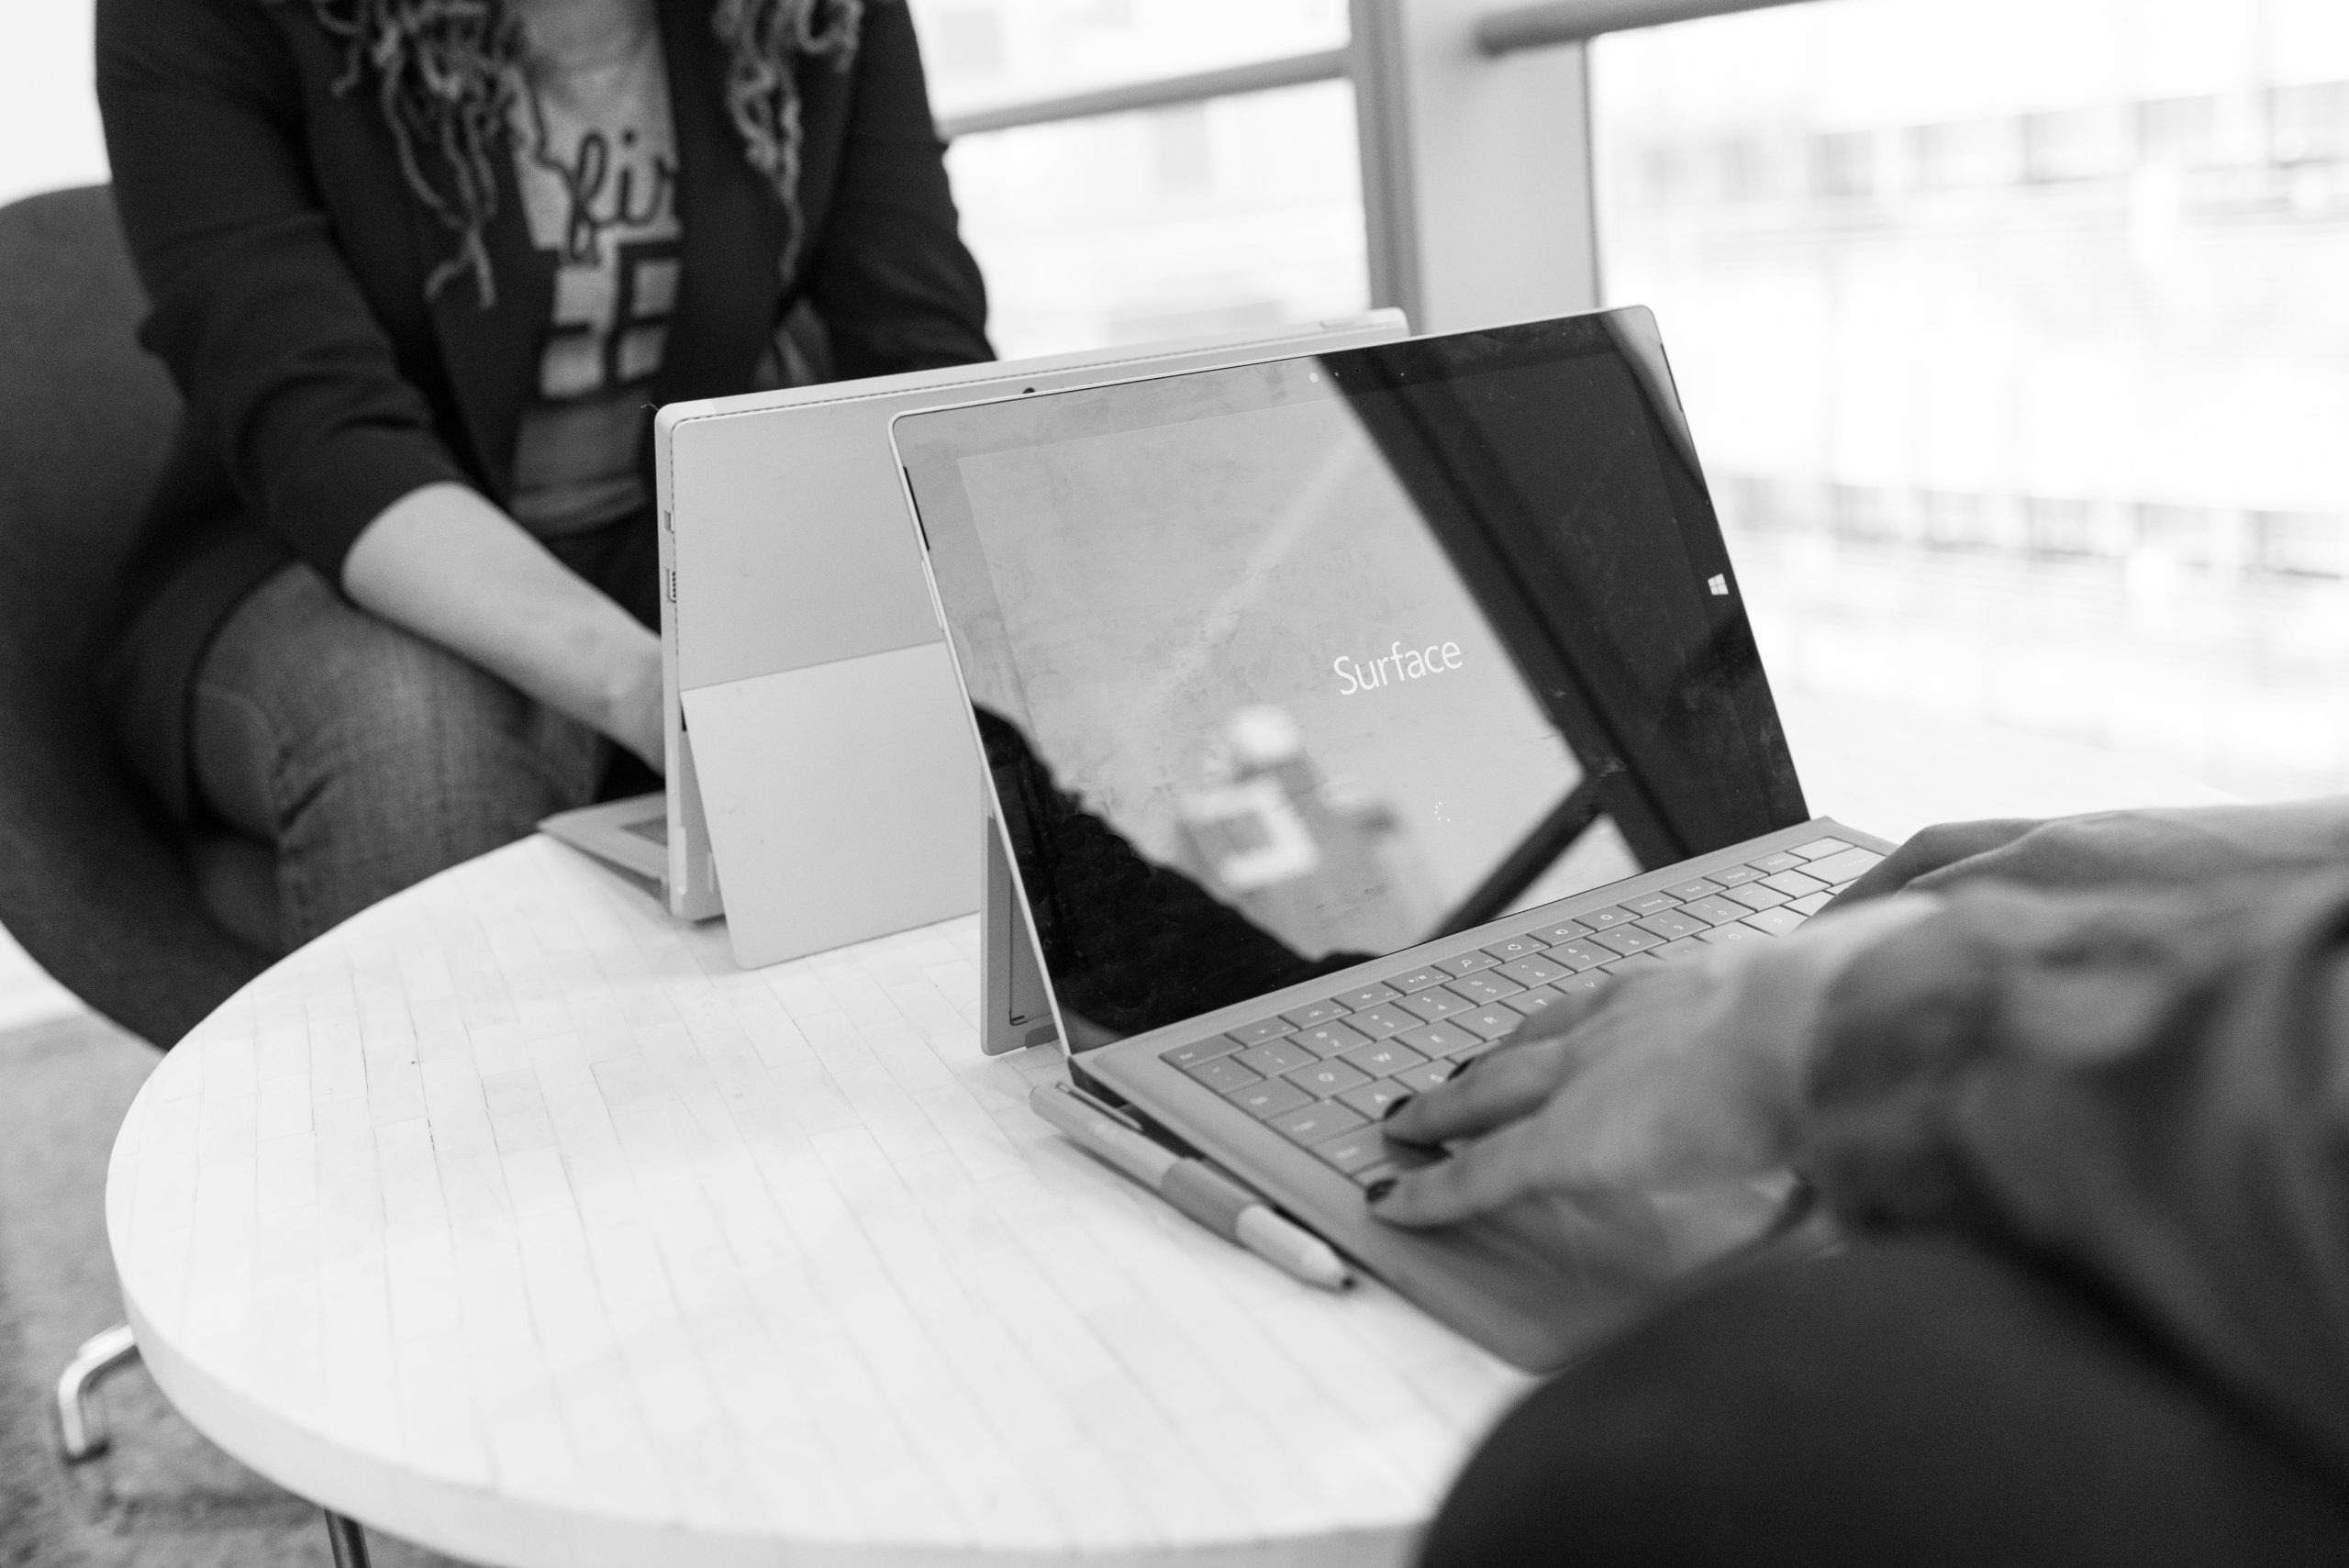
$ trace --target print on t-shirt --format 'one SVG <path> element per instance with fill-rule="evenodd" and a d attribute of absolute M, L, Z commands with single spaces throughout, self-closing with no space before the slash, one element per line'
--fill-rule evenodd
<path fill-rule="evenodd" d="M 518 111 L 515 161 L 533 242 L 557 257 L 553 310 L 540 358 L 537 395 L 525 411 L 517 447 L 512 512 L 527 528 L 546 538 L 573 533 L 621 518 L 648 501 L 637 458 L 648 420 L 649 384 L 661 368 L 680 276 L 681 230 L 675 205 L 676 161 L 666 80 L 656 37 L 649 41 L 589 111 L 562 93 L 526 82 Z"/>

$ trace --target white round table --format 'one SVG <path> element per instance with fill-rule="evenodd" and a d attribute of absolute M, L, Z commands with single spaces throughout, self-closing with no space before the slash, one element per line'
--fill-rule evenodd
<path fill-rule="evenodd" d="M 261 1473 L 336 1512 L 470 1561 L 504 1565 L 1041 1562 L 1371 1565 L 1402 1561 L 1468 1449 L 1525 1380 L 1372 1284 L 1341 1299 L 1310 1290 L 1217 1240 L 1064 1144 L 1024 1107 L 1029 1086 L 1063 1070 L 1052 1051 L 988 1061 L 976 1049 L 975 922 L 966 919 L 750 973 L 736 969 L 721 929 L 679 927 L 638 889 L 540 838 L 451 871 L 357 917 L 260 976 L 161 1061 L 121 1129 L 107 1184 L 108 1230 L 138 1343 L 163 1392 L 204 1433 Z M 1781 696 L 1813 808 L 1892 838 L 1945 816 L 2032 815 L 2226 798 L 2090 748 L 1865 705 Z"/>
<path fill-rule="evenodd" d="M 260 976 L 161 1061 L 121 1128 L 108 1179 L 108 1227 L 129 1318 L 156 1382 L 194 1425 L 254 1470 L 338 1513 L 462 1559 L 506 1565 L 1028 1562 L 1379 1563 L 1401 1561 L 1472 1443 L 1524 1381 L 1374 1284 L 1339 1298 L 1305 1287 L 1207 1233 L 1060 1140 L 1025 1108 L 1030 1084 L 1062 1070 L 1051 1051 L 988 1061 L 976 1049 L 975 921 L 966 919 L 754 973 L 736 969 L 720 928 L 681 928 L 641 892 L 549 840 L 534 838 L 448 872 L 360 916 Z"/>

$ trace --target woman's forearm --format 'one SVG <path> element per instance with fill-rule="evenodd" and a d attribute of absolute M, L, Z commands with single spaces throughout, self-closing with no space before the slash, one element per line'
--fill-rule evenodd
<path fill-rule="evenodd" d="M 362 532 L 345 558 L 342 586 L 353 601 L 372 613 L 463 656 L 538 700 L 600 731 L 659 768 L 662 765 L 660 649 L 657 637 L 596 588 L 573 573 L 513 520 L 475 491 L 451 483 L 417 488 L 384 510 Z"/>

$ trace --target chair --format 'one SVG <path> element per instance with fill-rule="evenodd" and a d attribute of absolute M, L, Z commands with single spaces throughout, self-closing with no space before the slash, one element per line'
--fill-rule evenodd
<path fill-rule="evenodd" d="M 144 307 L 106 186 L 42 195 L 0 209 L 0 921 L 52 975 L 94 1008 L 158 1047 L 168 1047 L 269 962 L 212 917 L 197 874 L 212 859 L 151 806 L 110 751 L 88 673 L 125 552 L 162 461 L 179 403 L 166 375 L 133 338 Z M 87 1399 L 95 1381 L 136 1354 L 128 1328 L 116 1328 L 87 1341 L 60 1384 L 60 1428 L 70 1460 L 98 1452 L 106 1440 Z"/>

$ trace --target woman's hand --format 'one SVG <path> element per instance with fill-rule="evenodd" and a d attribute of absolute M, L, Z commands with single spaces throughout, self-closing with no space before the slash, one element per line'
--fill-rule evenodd
<path fill-rule="evenodd" d="M 1873 942 L 1938 908 L 1938 900 L 1913 897 L 1819 921 L 1783 941 L 1725 946 L 1709 956 L 1641 973 L 1575 1002 L 1554 1005 L 1471 1071 L 1397 1107 L 1386 1131 L 1400 1141 L 1453 1147 L 1452 1158 L 1399 1176 L 1374 1200 L 1373 1213 L 1394 1224 L 1424 1229 L 1525 1209 L 1618 1205 L 1628 1197 L 1719 1195 L 1742 1219 L 1721 1240 L 1742 1240 L 1765 1221 L 1752 1195 L 1778 1188 L 1798 1151 L 1805 1079 L 1823 995 L 1852 958 Z"/>
<path fill-rule="evenodd" d="M 656 773 L 665 773 L 665 728 L 662 660 L 659 642 L 649 636 L 622 639 L 609 652 L 608 692 L 599 718 L 590 718 L 586 721 L 647 762 Z"/>
<path fill-rule="evenodd" d="M 440 484 L 420 487 L 386 508 L 360 534 L 345 558 L 342 584 L 352 600 L 367 610 L 472 661 L 529 695 L 626 746 L 658 772 L 665 770 L 662 655 L 658 637 L 607 596 L 566 567 L 522 528 L 480 495 L 459 484 Z"/>

